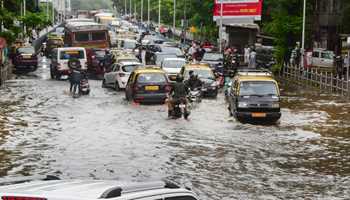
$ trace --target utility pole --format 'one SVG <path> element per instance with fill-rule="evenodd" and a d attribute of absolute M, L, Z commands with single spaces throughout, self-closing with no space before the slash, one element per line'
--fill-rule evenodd
<path fill-rule="evenodd" d="M 126 16 L 127 14 L 127 2 L 128 1 L 124 0 L 124 10 Z"/>
<path fill-rule="evenodd" d="M 304 61 L 305 45 L 305 34 L 306 18 L 306 0 L 304 0 L 303 11 L 303 20 L 302 35 L 302 39 L 301 54 L 302 55 L 301 62 L 301 67 L 304 68 Z"/>
<path fill-rule="evenodd" d="M 130 5 L 129 6 L 129 13 L 131 17 L 132 14 L 132 0 L 129 0 Z"/>
<path fill-rule="evenodd" d="M 134 2 L 134 10 L 135 20 L 137 20 L 137 13 L 136 0 Z"/>
<path fill-rule="evenodd" d="M 26 14 L 26 0 L 23 0 L 23 15 L 25 18 Z M 26 25 L 24 25 L 24 31 L 23 31 L 25 35 L 26 33 Z"/>
<path fill-rule="evenodd" d="M 5 22 L 1 21 L 1 31 L 0 29 L 1 33 L 4 29 L 4 23 Z M 3 10 L 4 6 L 4 0 L 1 0 L 1 7 Z"/>
<path fill-rule="evenodd" d="M 219 35 L 220 33 L 219 38 L 219 51 L 222 52 L 222 39 L 223 29 L 222 31 L 223 27 L 223 20 L 222 22 L 223 18 L 223 0 L 220 0 L 220 22 Z"/>
<path fill-rule="evenodd" d="M 157 6 L 159 6 L 158 15 L 158 26 L 160 29 L 161 19 L 161 0 L 157 0 L 159 1 L 159 5 Z"/>
<path fill-rule="evenodd" d="M 56 0 L 52 0 L 51 2 L 52 6 L 51 4 L 52 8 L 52 24 L 54 27 L 55 23 L 55 15 L 54 2 Z"/>
<path fill-rule="evenodd" d="M 141 0 L 141 18 L 140 19 L 142 24 L 143 20 L 143 0 Z"/>
<path fill-rule="evenodd" d="M 174 0 L 174 4 L 173 2 L 174 6 L 173 4 L 174 8 L 173 21 L 173 33 L 175 33 L 176 23 L 176 0 Z"/>
<path fill-rule="evenodd" d="M 147 10 L 148 14 L 147 12 L 148 19 L 148 24 L 150 24 L 150 0 L 148 0 L 148 7 L 147 5 L 148 11 Z"/>

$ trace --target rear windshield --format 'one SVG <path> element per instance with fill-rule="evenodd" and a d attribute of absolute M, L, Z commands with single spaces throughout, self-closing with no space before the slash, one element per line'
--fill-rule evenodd
<path fill-rule="evenodd" d="M 166 78 L 165 78 L 164 74 L 160 73 L 146 73 L 142 74 L 139 74 L 137 80 L 138 83 L 161 83 L 166 82 Z"/>
<path fill-rule="evenodd" d="M 104 57 L 106 55 L 106 51 L 101 50 L 97 50 L 96 52 L 95 50 L 95 55 L 98 57 Z"/>
<path fill-rule="evenodd" d="M 163 66 L 165 68 L 179 68 L 183 67 L 186 63 L 186 61 L 184 60 L 164 60 L 163 63 L 162 67 Z"/>
<path fill-rule="evenodd" d="M 197 69 L 186 70 L 184 76 L 185 80 L 189 79 L 189 72 L 192 71 L 194 72 L 194 75 L 198 75 L 199 78 L 204 79 L 210 79 L 215 80 L 215 76 L 211 70 L 209 69 L 199 69 L 201 68 Z"/>
<path fill-rule="evenodd" d="M 30 47 L 26 47 L 24 48 L 19 48 L 17 49 L 18 53 L 23 54 L 34 54 L 35 52 L 34 48 Z"/>
<path fill-rule="evenodd" d="M 243 81 L 245 82 L 241 82 L 240 87 L 240 91 L 239 91 L 241 96 L 249 96 L 253 95 L 264 96 L 269 96 L 273 95 L 274 96 L 278 96 L 278 94 L 277 87 L 275 83 L 270 81 Z"/>
<path fill-rule="evenodd" d="M 74 58 L 80 59 L 84 59 L 85 57 L 84 51 L 82 50 L 64 50 L 66 51 L 61 51 L 60 54 L 60 59 L 62 60 Z"/>
<path fill-rule="evenodd" d="M 91 36 L 93 41 L 100 40 L 106 40 L 106 33 L 104 32 L 95 32 L 91 33 Z"/>
<path fill-rule="evenodd" d="M 122 67 L 122 70 L 125 72 L 131 72 L 136 68 L 140 66 L 141 65 L 126 65 Z"/>
<path fill-rule="evenodd" d="M 84 42 L 89 41 L 89 33 L 76 33 L 75 36 L 75 40 L 79 42 Z"/>
<path fill-rule="evenodd" d="M 122 48 L 127 49 L 132 49 L 136 48 L 136 46 L 137 42 L 135 41 L 128 41 L 124 40 L 122 43 Z"/>
<path fill-rule="evenodd" d="M 205 55 L 204 53 L 203 60 L 212 61 L 221 61 L 223 60 L 223 56 L 222 54 L 206 53 Z"/>

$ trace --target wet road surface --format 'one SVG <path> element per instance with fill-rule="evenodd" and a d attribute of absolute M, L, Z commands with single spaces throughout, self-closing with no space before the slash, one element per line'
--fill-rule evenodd
<path fill-rule="evenodd" d="M 69 82 L 49 80 L 49 70 L 45 59 L 37 72 L 25 75 L 19 75 L 0 90 L 0 177 L 16 177 L 25 175 L 52 174 L 65 178 L 96 179 L 109 179 L 138 181 L 168 178 L 190 187 L 204 199 L 224 200 L 233 199 L 346 199 L 350 197 L 350 112 L 350 104 L 338 97 L 330 97 L 311 93 L 302 89 L 284 86 L 282 118 L 278 125 L 269 126 L 242 124 L 229 117 L 222 93 L 216 100 L 205 100 L 193 111 L 189 121 L 180 120 L 168 120 L 165 105 L 138 105 L 127 103 L 124 99 L 124 93 L 101 88 L 101 81 L 90 80 L 92 90 L 90 95 L 75 100 L 68 95 Z"/>

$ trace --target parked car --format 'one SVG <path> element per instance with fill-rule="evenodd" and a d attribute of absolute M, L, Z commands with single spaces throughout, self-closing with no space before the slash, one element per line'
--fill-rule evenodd
<path fill-rule="evenodd" d="M 186 60 L 183 58 L 165 58 L 161 63 L 161 67 L 166 73 L 170 81 L 176 81 L 176 77 L 180 72 L 182 67 L 186 64 Z"/>
<path fill-rule="evenodd" d="M 16 70 L 34 71 L 37 69 L 38 65 L 38 58 L 34 48 L 30 46 L 26 46 L 24 47 L 20 47 L 16 49 L 16 52 L 13 59 L 13 63 Z"/>
<path fill-rule="evenodd" d="M 129 78 L 126 87 L 125 94 L 127 100 L 132 101 L 139 103 L 164 103 L 167 97 L 167 93 L 171 90 L 170 84 L 164 71 L 158 67 L 154 66 L 148 66 L 142 69 L 137 69 L 132 72 Z"/>
<path fill-rule="evenodd" d="M 54 49 L 52 53 L 52 57 L 50 67 L 50 74 L 52 79 L 60 79 L 62 75 L 69 75 L 70 70 L 68 66 L 68 62 L 70 58 L 76 58 L 80 60 L 81 66 L 83 70 L 87 70 L 87 56 L 85 48 L 79 47 L 68 47 L 66 48 L 58 48 Z"/>
<path fill-rule="evenodd" d="M 333 51 L 329 51 L 324 49 L 314 49 L 312 52 L 312 53 L 311 65 L 314 67 L 328 68 L 331 69 L 334 67 L 334 53 Z"/>
<path fill-rule="evenodd" d="M 114 63 L 112 66 L 112 71 L 105 73 L 102 85 L 102 87 L 111 87 L 111 86 L 117 91 L 122 90 L 120 89 L 125 89 L 126 87 L 127 82 L 131 73 L 136 69 L 143 66 L 141 63 L 137 62 L 124 61 L 119 63 Z"/>
<path fill-rule="evenodd" d="M 229 105 L 229 109 L 230 115 L 235 117 L 238 120 L 243 122 L 248 121 L 253 121 L 262 120 L 267 122 L 274 123 L 279 120 L 281 116 L 280 107 L 280 96 L 278 84 L 276 80 L 272 76 L 271 72 L 258 70 L 248 69 L 249 70 L 239 71 L 231 83 L 228 89 L 228 95 L 227 97 Z"/>
<path fill-rule="evenodd" d="M 59 200 L 84 200 L 88 199 L 93 200 L 105 199 L 122 200 L 173 200 L 198 200 L 199 198 L 192 191 L 180 187 L 172 182 L 166 181 L 140 182 L 120 182 L 113 180 L 60 180 L 56 177 L 50 176 L 49 177 L 33 178 L 28 177 L 21 179 L 17 178 L 13 180 L 0 181 L 0 196 L 2 200 L 48 200 L 52 199 Z"/>
<path fill-rule="evenodd" d="M 180 75 L 185 78 L 184 79 L 185 81 L 189 79 L 189 71 L 193 71 L 195 75 L 198 75 L 198 77 L 203 83 L 202 92 L 204 96 L 215 97 L 213 98 L 217 97 L 219 88 L 219 82 L 217 81 L 213 71 L 209 66 L 208 64 L 187 64 L 181 68 Z"/>

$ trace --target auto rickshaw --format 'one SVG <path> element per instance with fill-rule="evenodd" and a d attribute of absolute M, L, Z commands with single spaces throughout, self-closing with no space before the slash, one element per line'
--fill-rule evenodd
<path fill-rule="evenodd" d="M 64 47 L 64 43 L 62 38 L 61 37 L 53 36 L 49 36 L 47 42 L 46 41 L 46 46 L 44 50 L 42 51 L 44 51 L 44 55 L 47 57 L 49 57 L 52 50 L 56 48 Z"/>

